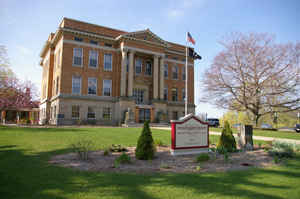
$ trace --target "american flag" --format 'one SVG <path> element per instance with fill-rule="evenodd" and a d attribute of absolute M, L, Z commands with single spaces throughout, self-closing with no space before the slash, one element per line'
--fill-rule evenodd
<path fill-rule="evenodd" d="M 194 40 L 189 32 L 187 32 L 187 40 L 193 44 L 194 46 L 195 44 L 195 40 Z"/>

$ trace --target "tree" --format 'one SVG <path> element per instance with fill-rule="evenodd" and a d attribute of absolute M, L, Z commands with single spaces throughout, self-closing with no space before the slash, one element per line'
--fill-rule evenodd
<path fill-rule="evenodd" d="M 141 135 L 138 140 L 137 147 L 135 153 L 137 159 L 144 160 L 149 160 L 154 158 L 155 149 L 152 135 L 151 131 L 149 127 L 149 121 L 144 122 L 144 126 Z"/>
<path fill-rule="evenodd" d="M 21 81 L 18 79 L 16 77 L 10 68 L 10 67 L 6 50 L 5 46 L 0 45 L 0 110 L 10 109 L 27 108 L 31 107 L 35 105 L 35 102 L 33 101 L 36 97 L 37 90 L 34 84 L 28 80 L 29 81 Z"/>
<path fill-rule="evenodd" d="M 202 101 L 209 102 L 218 106 L 229 110 L 242 111 L 251 113 L 257 127 L 259 118 L 267 114 L 277 112 L 287 112 L 300 109 L 300 43 L 276 44 L 272 36 L 265 34 L 252 33 L 246 34 L 238 33 L 234 33 L 220 43 L 224 48 L 214 59 L 212 65 L 206 71 L 203 79 L 204 89 L 204 94 Z"/>
<path fill-rule="evenodd" d="M 236 142 L 234 137 L 233 134 L 232 130 L 229 123 L 226 121 L 225 120 L 225 124 L 222 130 L 222 132 L 221 136 L 217 145 L 217 148 L 221 150 L 219 151 L 222 151 L 222 149 L 226 149 L 228 152 L 232 152 L 236 150 Z"/>

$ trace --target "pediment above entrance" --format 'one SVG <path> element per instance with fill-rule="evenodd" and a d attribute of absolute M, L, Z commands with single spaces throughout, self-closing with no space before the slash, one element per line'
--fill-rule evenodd
<path fill-rule="evenodd" d="M 120 35 L 117 39 L 123 38 L 135 40 L 142 41 L 149 43 L 155 44 L 163 46 L 167 46 L 167 42 L 165 41 L 155 34 L 148 29 L 145 30 L 132 32 Z"/>

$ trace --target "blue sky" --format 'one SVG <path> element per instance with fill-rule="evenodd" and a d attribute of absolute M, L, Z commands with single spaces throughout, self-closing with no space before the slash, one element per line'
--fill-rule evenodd
<path fill-rule="evenodd" d="M 233 32 L 264 32 L 276 35 L 276 41 L 283 43 L 300 41 L 300 1 L 294 0 L 182 0 L 159 0 L 147 1 L 139 0 L 135 1 L 117 0 L 80 1 L 70 0 L 35 1 L 31 0 L 22 1 L 12 0 L 1 0 L 0 15 L 0 44 L 4 44 L 7 48 L 12 68 L 19 78 L 32 80 L 40 88 L 42 69 L 39 65 L 39 53 L 50 32 L 55 32 L 63 16 L 127 31 L 141 30 L 147 28 L 165 40 L 185 44 L 186 31 L 190 31 L 196 42 L 195 49 L 204 59 L 195 62 L 195 102 L 197 106 L 197 112 L 207 112 L 209 117 L 220 117 L 224 111 L 212 106 L 198 101 L 201 94 L 201 79 L 206 68 L 210 66 L 213 59 L 222 48 L 218 42 L 227 34 Z"/>

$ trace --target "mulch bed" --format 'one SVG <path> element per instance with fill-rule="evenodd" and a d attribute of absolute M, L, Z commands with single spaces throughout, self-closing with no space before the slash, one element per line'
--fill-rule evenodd
<path fill-rule="evenodd" d="M 137 160 L 135 157 L 135 147 L 127 147 L 127 153 L 131 159 L 131 164 L 121 164 L 117 167 L 114 166 L 115 159 L 123 153 L 117 152 L 110 153 L 107 157 L 103 155 L 103 151 L 96 151 L 90 152 L 89 159 L 88 161 L 83 161 L 79 159 L 76 153 L 69 153 L 55 156 L 48 162 L 65 167 L 69 167 L 80 170 L 88 171 L 111 172 L 149 173 L 164 172 L 181 173 L 206 172 L 228 171 L 235 170 L 242 170 L 257 167 L 265 167 L 273 165 L 271 157 L 262 149 L 258 149 L 251 151 L 245 151 L 230 153 L 229 161 L 225 163 L 223 155 L 216 155 L 209 152 L 210 160 L 198 164 L 195 160 L 196 160 L 197 155 L 193 155 L 171 156 L 169 147 L 157 147 L 155 159 L 151 160 Z"/>

